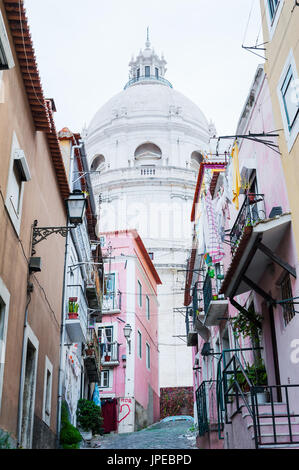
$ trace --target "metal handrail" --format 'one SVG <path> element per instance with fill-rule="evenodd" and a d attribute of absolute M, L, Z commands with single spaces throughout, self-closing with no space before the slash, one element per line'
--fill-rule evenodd
<path fill-rule="evenodd" d="M 232 362 L 234 357 L 237 359 L 243 370 L 244 369 L 240 360 L 236 354 L 226 364 L 225 354 L 235 352 L 235 353 L 240 352 L 247 351 L 260 350 L 264 348 L 257 347 L 255 348 L 240 348 L 224 349 L 221 353 L 217 366 L 217 383 L 216 387 L 217 393 L 217 403 L 218 425 L 218 439 L 224 439 L 222 432 L 224 428 L 224 423 L 223 414 L 224 416 L 226 424 L 230 424 L 228 417 L 227 405 L 228 401 L 227 399 L 228 393 L 235 384 L 236 388 L 240 387 L 238 383 L 234 384 L 228 388 L 227 385 L 227 375 L 237 372 L 235 367 L 233 372 L 228 369 Z M 248 407 L 249 405 L 241 389 L 240 394 L 244 400 L 245 406 Z M 245 373 L 247 382 L 251 383 L 246 373 Z M 238 402 L 238 393 L 237 396 L 237 406 L 240 409 Z M 255 413 L 250 410 L 250 414 Z M 256 431 L 255 434 L 256 437 Z"/>
<path fill-rule="evenodd" d="M 264 194 L 255 193 L 251 193 L 246 195 L 243 203 L 240 209 L 234 224 L 230 232 L 230 242 L 232 255 L 237 247 L 236 243 L 240 238 L 243 232 L 245 226 L 249 225 L 251 226 L 258 222 L 258 221 L 266 219 L 265 206 L 263 206 L 263 210 L 259 210 L 258 205 L 259 201 L 264 203 Z"/>

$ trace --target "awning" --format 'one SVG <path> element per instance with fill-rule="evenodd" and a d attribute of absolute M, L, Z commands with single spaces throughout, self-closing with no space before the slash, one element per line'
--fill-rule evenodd
<path fill-rule="evenodd" d="M 271 260 L 277 262 L 291 274 L 296 276 L 295 270 L 281 259 L 276 253 L 277 249 L 291 222 L 291 216 L 289 212 L 278 217 L 261 221 L 249 230 L 245 231 L 238 248 L 235 253 L 231 264 L 227 272 L 221 288 L 220 293 L 224 293 L 226 297 L 233 297 L 253 289 L 252 283 L 259 287 L 265 270 Z"/>

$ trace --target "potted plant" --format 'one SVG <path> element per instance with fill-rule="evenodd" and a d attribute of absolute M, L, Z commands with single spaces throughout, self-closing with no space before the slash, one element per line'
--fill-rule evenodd
<path fill-rule="evenodd" d="M 93 342 L 89 342 L 86 344 L 85 353 L 86 355 L 90 356 L 94 355 L 94 344 Z"/>
<path fill-rule="evenodd" d="M 82 437 L 86 440 L 91 440 L 93 434 L 100 434 L 102 431 L 102 425 L 103 419 L 101 413 L 101 407 L 96 405 L 93 401 L 88 400 L 84 399 L 79 399 L 77 409 L 77 420 Z"/>
<path fill-rule="evenodd" d="M 107 353 L 106 353 L 104 357 L 105 358 L 105 362 L 109 362 L 111 358 L 111 355 Z"/>
<path fill-rule="evenodd" d="M 68 318 L 71 319 L 77 319 L 79 315 L 78 312 L 79 308 L 79 304 L 75 301 L 77 301 L 77 297 L 70 297 L 69 300 L 69 309 Z"/>

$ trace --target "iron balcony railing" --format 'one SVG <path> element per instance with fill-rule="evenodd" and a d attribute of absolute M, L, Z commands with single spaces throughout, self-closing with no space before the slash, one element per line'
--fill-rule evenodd
<path fill-rule="evenodd" d="M 110 343 L 102 344 L 100 345 L 101 355 L 101 363 L 106 362 L 104 363 L 111 362 L 118 362 L 119 360 L 119 343 L 117 342 L 114 342 Z"/>
<path fill-rule="evenodd" d="M 196 404 L 197 410 L 198 428 L 198 432 L 199 436 L 204 436 L 204 434 L 210 431 L 215 429 L 214 426 L 217 425 L 217 419 L 216 396 L 216 380 L 206 380 L 208 381 L 203 381 L 196 391 Z"/>
<path fill-rule="evenodd" d="M 249 193 L 245 197 L 245 199 L 238 214 L 237 218 L 231 231 L 230 232 L 230 242 L 232 255 L 234 253 L 238 246 L 243 233 L 246 226 L 253 226 L 260 221 L 266 219 L 265 205 L 264 198 L 264 194 Z"/>
<path fill-rule="evenodd" d="M 136 83 L 143 81 L 157 81 L 172 88 L 173 88 L 172 84 L 166 79 L 162 77 L 154 75 L 149 75 L 151 76 L 143 76 L 135 77 L 129 80 L 126 85 L 125 84 L 124 90 Z"/>
<path fill-rule="evenodd" d="M 219 291 L 221 286 L 221 280 L 219 280 L 223 278 L 222 271 L 223 273 L 223 267 L 221 267 L 221 272 L 222 278 L 217 279 L 217 275 L 215 272 L 215 278 L 211 278 L 211 277 L 208 271 L 203 285 L 203 296 L 204 310 L 205 314 L 207 314 L 209 309 L 210 304 L 212 300 L 222 300 L 226 298 L 223 294 L 219 295 Z"/>
<path fill-rule="evenodd" d="M 104 314 L 111 311 L 116 310 L 121 310 L 121 292 L 117 291 L 119 292 L 113 292 L 106 294 L 103 296 L 102 307 L 102 313 Z"/>
<path fill-rule="evenodd" d="M 246 408 L 249 416 L 251 417 L 254 435 L 255 447 L 279 445 L 299 444 L 299 411 L 298 400 L 299 384 L 275 385 L 253 384 L 249 377 L 242 361 L 238 354 L 241 351 L 251 350 L 248 348 L 239 349 L 226 363 L 225 356 L 229 351 L 223 352 L 218 364 L 217 387 L 218 431 L 224 427 L 224 423 L 230 424 L 234 415 L 241 412 L 242 405 Z M 262 401 L 258 401 L 261 391 L 264 396 Z M 221 362 L 224 367 L 221 372 Z M 262 348 L 251 348 L 253 350 Z"/>

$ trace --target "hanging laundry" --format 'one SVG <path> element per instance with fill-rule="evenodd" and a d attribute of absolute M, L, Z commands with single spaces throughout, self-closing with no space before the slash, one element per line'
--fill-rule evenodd
<path fill-rule="evenodd" d="M 237 210 L 239 210 L 239 196 L 241 185 L 241 180 L 239 166 L 239 151 L 237 143 L 237 141 L 236 140 L 232 150 L 233 173 L 232 189 L 233 191 L 233 203 L 234 203 Z"/>
<path fill-rule="evenodd" d="M 220 262 L 224 256 L 224 252 L 222 248 L 222 244 L 216 220 L 216 217 L 212 200 L 211 194 L 208 189 L 205 198 L 207 219 L 208 223 L 208 240 L 206 252 L 209 254 L 212 260 L 213 264 Z"/>
<path fill-rule="evenodd" d="M 95 383 L 95 388 L 93 394 L 93 400 L 96 405 L 101 407 L 101 402 L 100 397 L 99 388 L 97 383 Z"/>

